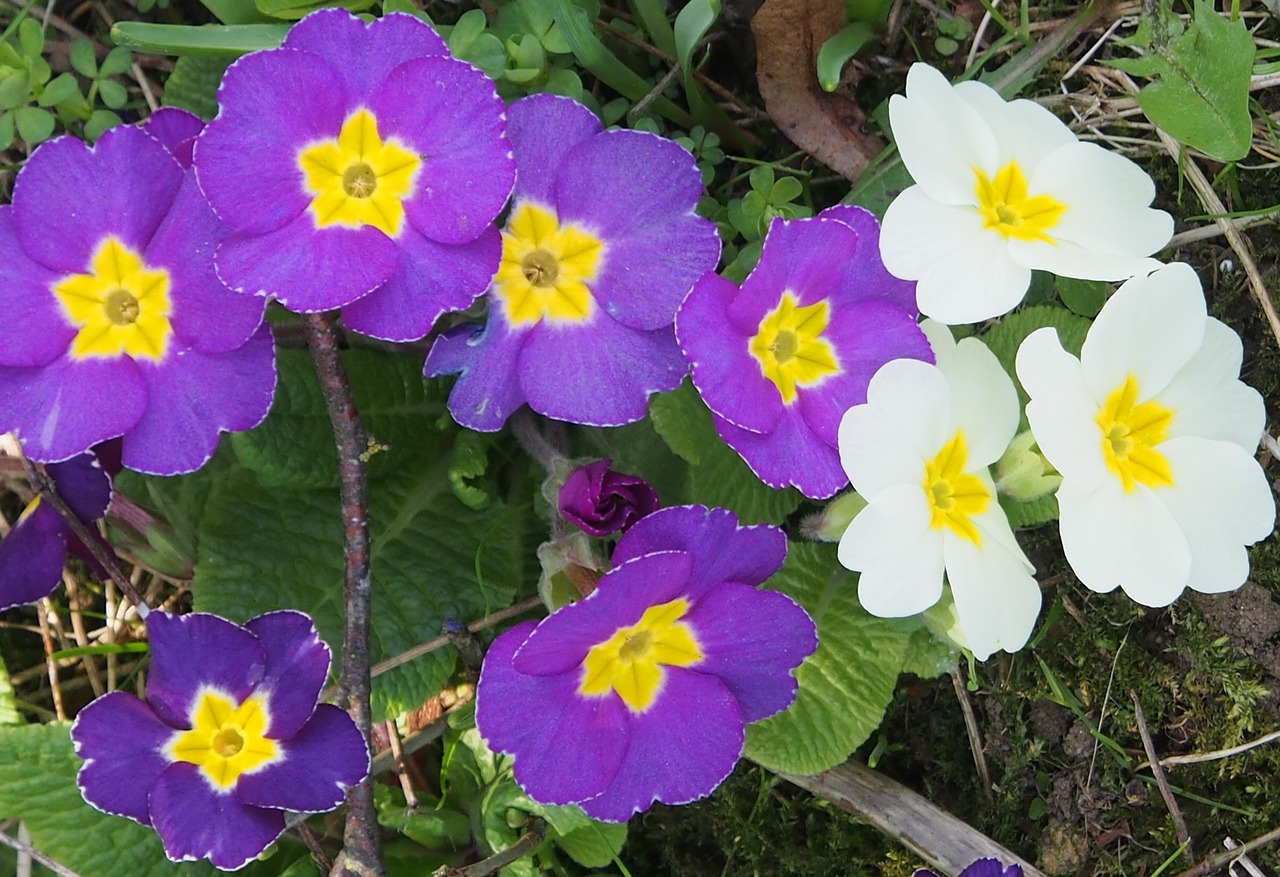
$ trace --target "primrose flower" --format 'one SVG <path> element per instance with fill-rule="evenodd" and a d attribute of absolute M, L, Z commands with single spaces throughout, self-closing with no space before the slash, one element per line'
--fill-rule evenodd
<path fill-rule="evenodd" d="M 625 531 L 640 519 L 656 510 L 659 505 L 657 493 L 645 479 L 611 470 L 612 460 L 602 459 L 577 468 L 569 474 L 559 492 L 558 501 L 560 514 L 592 536 L 602 536 L 619 531 Z"/>
<path fill-rule="evenodd" d="M 977 322 L 1006 313 L 1023 299 L 1034 268 L 1073 278 L 1119 280 L 1152 270 L 1157 263 L 1146 257 L 1162 248 L 1172 235 L 1172 217 L 1148 206 L 1154 197 L 1154 183 L 1135 163 L 1095 144 L 1083 143 L 1052 113 L 1029 100 L 1004 101 L 992 88 L 972 80 L 952 87 L 938 70 L 918 62 L 908 71 L 906 95 L 890 98 L 890 123 L 902 159 L 916 183 L 893 201 L 884 217 L 881 246 L 884 263 L 894 275 L 918 281 L 918 305 L 923 314 L 949 324 Z"/>
<path fill-rule="evenodd" d="M 1023 877 L 1024 873 L 1020 865 L 1015 864 L 1006 866 L 996 858 L 984 858 L 975 861 L 967 867 L 960 873 L 959 877 Z M 937 873 L 929 869 L 918 869 L 913 873 L 913 877 L 940 877 Z"/>
<path fill-rule="evenodd" d="M 509 131 L 518 171 L 514 201 L 503 239 L 502 262 L 489 293 L 488 324 L 459 326 L 437 340 L 426 361 L 426 375 L 460 374 L 449 399 L 449 409 L 459 424 L 481 431 L 497 431 L 524 402 L 539 413 L 561 420 L 599 426 L 621 425 L 644 418 L 650 393 L 675 389 L 689 369 L 671 330 L 676 309 L 695 281 L 716 264 L 721 242 L 713 224 L 693 213 L 703 185 L 693 157 L 674 142 L 639 131 L 601 129 L 600 120 L 587 108 L 567 98 L 541 94 L 519 100 L 508 109 Z"/>
<path fill-rule="evenodd" d="M 1040 588 L 999 504 L 988 467 L 1002 456 L 1019 424 L 1019 405 L 1014 385 L 989 349 L 976 338 L 955 343 L 945 326 L 928 321 L 924 324 L 938 365 L 898 359 L 883 366 L 870 381 L 866 403 L 849 409 L 839 428 L 840 457 L 854 487 L 869 503 L 853 520 L 840 541 L 838 555 L 842 564 L 861 573 L 857 595 L 868 612 L 884 617 L 908 616 L 928 610 L 943 596 L 944 574 L 951 591 L 958 621 L 957 640 L 965 643 L 980 661 L 997 650 L 1015 651 L 1025 644 L 1041 606 Z"/>
<path fill-rule="evenodd" d="M 6 537 L 0 543 L 0 610 L 33 602 L 51 594 L 61 581 L 68 553 L 72 552 L 96 567 L 96 561 L 55 509 L 37 496 L 26 508 Z M 46 470 L 60 496 L 80 519 L 90 525 L 105 514 L 112 497 L 112 481 L 93 453 L 85 453 L 61 463 L 49 464 Z"/>
<path fill-rule="evenodd" d="M 840 419 L 847 409 L 866 400 L 866 385 L 879 367 L 897 357 L 933 361 L 929 344 L 916 322 L 915 285 L 890 276 L 879 259 L 879 227 L 873 215 L 859 208 L 840 206 L 809 219 L 772 221 L 758 265 L 740 288 L 712 272 L 700 279 L 678 311 L 676 334 L 692 366 L 693 383 L 712 412 L 718 432 L 764 483 L 776 488 L 794 485 L 811 498 L 827 498 L 848 484 L 836 446 Z"/>
<path fill-rule="evenodd" d="M 503 105 L 491 80 L 478 70 L 452 57 L 436 32 L 414 16 L 391 13 L 367 25 L 343 9 L 326 9 L 308 15 L 291 30 L 279 49 L 249 54 L 230 66 L 219 91 L 220 111 L 195 144 L 195 165 L 200 184 L 217 214 L 235 230 L 216 252 L 218 276 L 239 292 L 273 297 L 294 311 L 315 312 L 341 307 L 346 327 L 390 341 L 423 337 L 443 311 L 465 308 L 484 290 L 498 265 L 500 241 L 492 222 L 512 190 L 514 167 L 504 133 Z"/>
<path fill-rule="evenodd" d="M 126 467 L 156 474 L 173 474 L 198 469 L 215 451 L 220 431 L 250 429 L 267 416 L 275 386 L 274 343 L 263 321 L 264 303 L 237 295 L 217 280 L 212 263 L 213 249 L 226 233 L 201 195 L 194 178 L 161 139 L 136 126 L 120 126 L 105 133 L 93 148 L 70 136 L 53 140 L 38 148 L 17 177 L 11 206 L 0 207 L 0 308 L 11 317 L 0 332 L 0 432 L 17 431 L 29 458 L 44 462 L 64 461 L 107 439 L 123 435 L 122 460 Z M 176 127 L 200 124 L 191 115 L 169 110 L 156 132 L 167 139 Z"/>
<path fill-rule="evenodd" d="M 1017 353 L 1017 372 L 1030 397 L 1026 413 L 1042 452 L 1063 477 L 1057 493 L 1063 551 L 1081 582 L 1095 591 L 1109 592 L 1119 585 L 1131 598 L 1147 606 L 1167 606 L 1187 587 L 1210 594 L 1239 588 L 1249 573 L 1247 546 L 1271 534 L 1276 505 L 1266 478 L 1253 456 L 1264 427 L 1263 401 L 1259 393 L 1238 380 L 1243 351 L 1239 336 L 1218 320 L 1208 317 L 1200 282 L 1191 268 L 1179 262 L 1123 284 L 1102 309 L 1089 332 L 1078 360 L 1063 350 L 1051 328 L 1031 333 Z"/>
<path fill-rule="evenodd" d="M 146 701 L 119 690 L 95 700 L 80 712 L 70 732 L 78 755 L 85 760 L 77 781 L 85 800 L 98 809 L 155 828 L 171 861 L 207 859 L 217 868 L 235 871 L 262 853 L 285 829 L 285 810 L 310 813 L 331 810 L 341 802 L 346 788 L 361 781 L 370 769 L 367 745 L 352 719 L 340 708 L 316 702 L 329 672 L 330 653 L 307 616 L 290 610 L 264 614 L 238 626 L 218 616 L 200 613 L 176 616 L 154 611 L 146 618 L 152 658 Z"/>
<path fill-rule="evenodd" d="M 620 823 L 659 800 L 669 804 L 686 803 L 709 794 L 731 771 L 745 744 L 744 726 L 789 707 L 798 689 L 793 671 L 817 648 L 816 628 L 804 610 L 783 594 L 754 587 L 779 569 L 787 552 L 784 533 L 772 526 L 742 527 L 728 510 L 683 505 L 659 510 L 637 522 L 616 544 L 613 566 L 588 598 L 562 608 L 540 622 L 519 624 L 495 640 L 486 657 L 477 690 L 477 727 L 493 749 L 514 755 L 514 777 L 532 798 L 548 804 L 577 804 L 593 818 Z"/>

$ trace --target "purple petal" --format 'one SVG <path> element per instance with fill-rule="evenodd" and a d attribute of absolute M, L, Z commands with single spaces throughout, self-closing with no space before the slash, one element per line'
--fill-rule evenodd
<path fill-rule="evenodd" d="M 170 274 L 171 321 L 174 334 L 183 344 L 208 353 L 228 352 L 242 346 L 262 324 L 266 303 L 264 299 L 232 292 L 218 279 L 214 266 L 214 250 L 229 232 L 227 226 L 218 219 L 202 195 L 193 174 L 188 173 L 172 210 L 153 238 L 144 256 L 147 266 L 165 269 Z"/>
<path fill-rule="evenodd" d="M 442 38 L 428 25 L 410 14 L 390 13 L 367 25 L 344 9 L 324 9 L 308 15 L 290 30 L 280 48 L 301 50 L 325 57 L 339 58 L 344 61 L 339 67 L 349 92 L 357 103 L 365 101 L 393 69 L 408 60 L 426 55 L 448 55 L 448 49 Z"/>
<path fill-rule="evenodd" d="M 571 98 L 548 94 L 534 94 L 516 101 L 508 108 L 508 134 L 518 169 L 516 189 L 518 199 L 529 199 L 548 206 L 554 202 L 553 187 L 558 169 L 573 146 L 602 131 L 600 119 L 589 109 Z"/>
<path fill-rule="evenodd" d="M 337 137 L 351 104 L 338 67 L 311 53 L 281 49 L 246 54 L 227 70 L 218 94 L 220 112 L 199 137 L 195 146 L 194 166 L 201 189 L 218 215 L 238 231 L 259 234 L 278 229 L 302 215 L 312 199 L 306 192 L 304 175 L 298 164 L 298 152 L 310 143 Z"/>
<path fill-rule="evenodd" d="M 124 437 L 123 462 L 129 468 L 153 474 L 168 475 L 197 470 L 214 454 L 222 431 L 243 431 L 258 425 L 270 411 L 276 380 L 274 345 L 270 327 L 265 325 L 244 346 L 230 352 L 209 354 L 191 349 L 172 349 L 162 364 L 140 363 L 139 367 L 148 385 L 148 407 L 139 422 Z"/>
<path fill-rule="evenodd" d="M 776 386 L 763 374 L 760 362 L 750 353 L 749 345 L 764 311 L 748 332 L 738 331 L 727 315 L 739 291 L 735 284 L 713 273 L 707 273 L 693 288 L 679 309 L 676 320 L 676 332 L 681 346 L 692 367 L 693 381 L 704 401 L 714 413 L 745 429 L 766 434 L 775 429 L 784 410 L 781 395 Z"/>
<path fill-rule="evenodd" d="M 997 859 L 993 858 L 985 858 L 977 860 L 963 870 L 958 877 L 1023 877 L 1023 871 L 1018 864 L 1006 866 Z"/>
<path fill-rule="evenodd" d="M 778 489 L 794 486 L 807 496 L 816 499 L 828 498 L 849 484 L 849 479 L 841 464 L 837 447 L 824 441 L 807 423 L 797 406 L 790 406 L 783 414 L 771 432 L 761 434 L 742 429 L 722 418 L 714 416 L 715 428 L 723 440 L 740 455 L 757 477 L 768 486 Z"/>
<path fill-rule="evenodd" d="M 258 616 L 245 623 L 244 627 L 256 636 L 264 649 L 266 660 L 264 676 L 255 689 L 255 694 L 267 696 L 270 722 L 264 736 L 277 740 L 287 740 L 299 732 L 315 712 L 320 693 L 327 679 L 331 662 L 331 653 L 326 643 L 321 640 L 311 619 L 303 613 L 294 611 L 277 611 Z M 245 799 L 247 803 L 263 803 Z"/>
<path fill-rule="evenodd" d="M 491 80 L 479 70 L 449 56 L 417 58 L 398 66 L 379 87 L 369 106 L 385 137 L 396 137 L 413 152 L 424 157 L 412 194 L 403 202 L 407 218 L 420 233 L 438 242 L 459 244 L 474 240 L 489 227 L 511 193 L 516 169 L 505 134 L 504 107 Z"/>
<path fill-rule="evenodd" d="M 622 130 L 606 132 L 583 141 L 567 153 L 560 166 L 554 189 L 554 204 L 561 222 L 578 224 L 606 243 L 601 273 L 591 285 L 593 295 L 616 320 L 635 328 L 652 330 L 672 324 L 677 307 L 692 286 L 706 272 L 715 268 L 721 243 L 712 223 L 693 214 L 703 188 L 701 176 L 691 155 L 676 143 L 644 132 Z"/>
<path fill-rule="evenodd" d="M 620 539 L 614 550 L 613 563 L 618 565 L 633 557 L 658 551 L 680 550 L 688 552 L 695 559 L 688 594 L 696 599 L 709 588 L 726 581 L 752 585 L 762 583 L 780 568 L 786 555 L 786 536 L 780 529 L 771 525 L 741 526 L 733 513 L 725 509 L 693 505 L 668 507 L 643 518 Z"/>
<path fill-rule="evenodd" d="M 378 289 L 343 308 L 343 324 L 349 329 L 389 341 L 410 341 L 426 336 L 442 313 L 466 309 L 487 288 L 497 269 L 502 249 L 501 236 L 495 226 L 489 226 L 476 240 L 460 245 L 441 244 L 425 238 L 408 225 L 398 239 L 399 257 L 394 275 Z"/>
<path fill-rule="evenodd" d="M 227 239 L 216 249 L 215 262 L 219 278 L 237 292 L 252 295 L 272 296 L 292 311 L 315 312 L 343 307 L 372 292 L 393 276 L 397 265 L 397 244 L 376 228 L 367 225 L 358 229 L 335 226 L 317 230 L 309 213 L 303 213 L 281 228 L 262 234 L 236 234 Z"/>
<path fill-rule="evenodd" d="M 90 523 L 104 516 L 112 498 L 112 481 L 94 453 L 87 453 L 59 463 L 51 464 L 46 468 L 61 497 L 81 520 Z"/>
<path fill-rule="evenodd" d="M 66 318 L 50 289 L 65 275 L 50 270 L 27 257 L 18 241 L 13 208 L 8 205 L 0 206 L 0 312 L 4 312 L 9 329 L 0 342 L 0 366 L 37 367 L 46 365 L 64 353 L 77 332 Z"/>
<path fill-rule="evenodd" d="M 620 530 L 624 531 L 642 517 L 657 509 L 659 505 L 657 493 L 644 479 L 614 471 L 610 468 L 612 460 L 597 460 L 571 472 L 559 491 L 558 502 L 560 514 L 591 535 L 603 536 Z"/>
<path fill-rule="evenodd" d="M 631 719 L 630 744 L 621 766 L 609 787 L 597 797 L 578 803 L 587 814 L 603 821 L 622 822 L 658 801 L 674 805 L 691 802 L 710 793 L 729 775 L 741 754 L 745 740 L 743 720 L 735 698 L 717 678 L 688 670 L 669 667 L 664 687 L 652 709 Z"/>
<path fill-rule="evenodd" d="M 95 444 L 123 434 L 135 425 L 142 416 L 147 402 L 146 383 L 137 365 L 129 358 L 104 359 L 94 358 L 75 361 L 65 356 L 41 368 L 0 368 L 0 432 L 18 430 L 28 457 L 39 462 L 58 462 L 83 452 Z"/>
<path fill-rule="evenodd" d="M 647 609 L 676 599 L 684 594 L 684 587 L 692 567 L 692 557 L 685 551 L 663 551 L 642 556 L 616 566 L 601 579 L 596 589 L 585 599 L 566 605 L 539 623 L 514 653 L 512 668 L 520 674 L 543 677 L 576 672 L 589 651 L 595 646 L 608 641 L 619 629 L 637 624 Z"/>
<path fill-rule="evenodd" d="M 616 695 L 585 698 L 577 694 L 578 674 L 574 672 L 555 676 L 525 676 L 512 667 L 512 655 L 535 625 L 530 621 L 508 630 L 495 641 L 486 655 L 477 689 L 476 724 L 493 750 L 515 755 L 514 772 L 516 780 L 534 799 L 544 803 L 567 804 L 597 795 L 612 783 L 628 747 L 631 719 L 627 709 Z"/>
<path fill-rule="evenodd" d="M 817 218 L 790 220 L 775 218 L 770 225 L 757 266 L 743 284 L 742 298 L 759 300 L 756 308 L 763 308 L 763 314 L 777 307 L 785 290 L 791 292 L 801 306 L 807 306 L 823 299 L 835 301 L 855 300 L 861 297 L 859 288 L 839 289 L 841 295 L 837 298 L 833 281 L 840 276 L 858 249 L 858 236 L 849 226 L 833 220 Z"/>
<path fill-rule="evenodd" d="M 893 303 L 916 315 L 916 282 L 900 279 L 889 273 L 880 256 L 879 244 L 880 226 L 874 215 L 859 206 L 837 205 L 820 212 L 819 218 L 831 218 L 849 225 L 857 233 L 858 241 L 853 258 L 846 264 L 836 285 L 840 288 L 852 286 L 858 289 L 860 297 L 877 299 Z"/>
<path fill-rule="evenodd" d="M 178 616 L 154 610 L 147 618 L 147 627 L 153 660 L 147 686 L 148 702 L 161 720 L 175 728 L 191 728 L 190 717 L 203 689 L 215 688 L 237 705 L 250 695 L 263 677 L 266 657 L 263 645 L 252 633 L 219 616 L 201 612 Z"/>
<path fill-rule="evenodd" d="M 161 107 L 152 113 L 142 126 L 143 131 L 163 144 L 184 169 L 191 168 L 194 142 L 205 126 L 205 121 L 193 113 L 174 107 Z"/>
<path fill-rule="evenodd" d="M 685 619 L 694 630 L 696 639 L 705 657 L 694 669 L 701 673 L 718 677 L 737 699 L 744 723 L 754 722 L 786 709 L 795 698 L 798 683 L 792 673 L 818 646 L 816 626 L 805 610 L 784 594 L 735 583 L 726 583 L 707 592 L 694 606 Z"/>
<path fill-rule="evenodd" d="M 358 784 L 367 774 L 370 766 L 368 744 L 349 715 L 335 705 L 319 704 L 311 717 L 296 735 L 278 743 L 282 758 L 251 774 L 242 775 L 236 784 L 234 794 L 241 803 L 252 806 L 311 813 L 330 810 L 342 803 L 346 788 Z"/>
<path fill-rule="evenodd" d="M 133 250 L 141 253 L 172 206 L 182 181 L 183 169 L 162 144 L 134 126 L 119 126 L 104 133 L 92 149 L 73 137 L 61 137 L 41 145 L 27 162 L 13 189 L 13 210 L 17 236 L 28 256 L 57 271 L 79 274 L 88 270 L 93 254 L 105 236 L 114 235 Z"/>
<path fill-rule="evenodd" d="M 474 324 L 463 324 L 445 333 L 436 340 L 426 360 L 424 368 L 426 377 L 459 374 L 448 400 L 449 411 L 460 425 L 482 432 L 495 432 L 501 429 L 509 416 L 526 401 L 517 375 L 521 352 L 529 336 L 528 331 L 512 328 L 491 309 L 488 322 L 484 327 Z"/>
<path fill-rule="evenodd" d="M 79 771 L 78 785 L 85 800 L 99 810 L 133 819 L 144 825 L 151 825 L 147 797 L 152 786 L 171 763 L 162 752 L 176 731 L 161 722 L 150 708 L 135 696 L 121 691 L 113 691 L 95 700 L 80 711 L 70 733 L 77 755 L 86 762 Z"/>
<path fill-rule="evenodd" d="M 529 406 L 546 417 L 593 426 L 619 426 L 645 418 L 650 394 L 676 389 L 688 371 L 688 364 L 670 328 L 650 332 L 632 329 L 597 311 L 593 322 L 569 326 L 555 326 L 543 323 L 532 328 L 520 357 L 520 383 Z"/>
<path fill-rule="evenodd" d="M 34 506 L 29 506 L 0 544 L 0 609 L 31 603 L 51 594 L 61 582 L 62 574 L 66 559 L 70 531 L 57 512 L 47 503 L 37 499 Z"/>
<path fill-rule="evenodd" d="M 282 811 L 242 805 L 231 793 L 219 793 L 205 780 L 199 766 L 179 761 L 166 769 L 152 787 L 149 802 L 152 824 L 162 840 L 168 858 L 176 862 L 208 858 L 214 866 L 224 870 L 239 869 L 265 851 L 285 830 L 285 820 Z"/>

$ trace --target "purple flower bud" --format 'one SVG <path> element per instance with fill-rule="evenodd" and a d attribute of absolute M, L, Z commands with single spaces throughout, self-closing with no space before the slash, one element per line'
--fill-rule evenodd
<path fill-rule="evenodd" d="M 653 488 L 643 479 L 611 470 L 612 459 L 602 459 L 578 468 L 570 473 L 559 493 L 559 507 L 561 515 L 591 535 L 602 536 L 619 531 L 625 531 L 636 522 L 659 508 L 659 499 Z"/>

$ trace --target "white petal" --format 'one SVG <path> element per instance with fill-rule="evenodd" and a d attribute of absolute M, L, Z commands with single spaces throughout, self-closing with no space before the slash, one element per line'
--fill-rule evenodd
<path fill-rule="evenodd" d="M 922 485 L 924 476 L 924 461 L 932 457 L 955 432 L 949 420 L 950 402 L 946 379 L 934 366 L 914 360 L 894 360 L 881 367 L 868 385 L 868 403 L 852 407 L 843 417 L 838 432 L 838 447 L 842 464 L 855 490 L 871 502 L 884 490 L 901 484 Z"/>
<path fill-rule="evenodd" d="M 967 471 L 992 464 L 1004 453 L 1016 432 L 1020 417 L 1019 400 L 1012 380 L 991 351 L 983 342 L 975 338 L 967 338 L 960 341 L 954 352 L 939 364 L 951 388 L 952 420 L 964 431 L 969 453 Z"/>
<path fill-rule="evenodd" d="M 1015 261 L 1032 269 L 1043 270 L 1061 276 L 1090 280 L 1117 281 L 1148 274 L 1160 268 L 1162 263 L 1152 258 L 1112 254 L 1084 248 L 1072 242 L 1060 241 L 1054 243 L 1012 240 L 1009 243 L 1009 254 Z"/>
<path fill-rule="evenodd" d="M 1141 401 L 1150 399 L 1164 390 L 1178 371 L 1192 358 L 1203 342 L 1207 317 L 1204 296 L 1197 276 L 1191 267 L 1183 263 L 1173 263 L 1145 277 L 1136 277 L 1124 283 L 1104 306 L 1090 329 L 1082 350 L 1081 361 L 1092 396 L 1102 402 L 1131 375 L 1137 379 Z"/>
<path fill-rule="evenodd" d="M 975 204 L 977 177 L 973 168 L 980 168 L 990 176 L 994 176 L 997 151 L 995 139 L 986 123 L 970 105 L 956 98 L 951 85 L 941 73 L 926 64 L 916 63 L 908 71 L 905 97 L 898 95 L 891 97 L 889 105 L 890 126 L 903 161 L 914 180 L 933 198 L 945 204 Z"/>
<path fill-rule="evenodd" d="M 895 488 L 885 492 L 854 518 L 839 544 L 838 555 L 843 566 L 860 572 L 858 596 L 863 608 L 879 617 L 902 617 L 922 612 L 937 602 L 942 593 L 943 577 L 942 533 L 930 527 L 930 513 L 922 487 L 915 485 Z"/>
<path fill-rule="evenodd" d="M 1051 464 L 1080 490 L 1090 491 L 1108 475 L 1101 445 L 1102 437 L 1095 420 L 1100 406 L 1089 393 L 1079 361 L 1062 348 L 1055 329 L 1043 328 L 1032 333 L 1022 343 L 1016 356 L 1016 370 L 1020 381 L 1030 397 L 1026 412 L 1031 429 L 1041 450 Z"/>
<path fill-rule="evenodd" d="M 981 218 L 974 207 L 949 205 L 933 199 L 919 186 L 912 186 L 899 194 L 890 204 L 882 221 L 879 246 L 883 263 L 892 274 L 902 279 L 913 280 L 925 274 L 933 263 L 950 261 L 953 251 L 965 242 L 983 233 Z"/>
<path fill-rule="evenodd" d="M 1262 397 L 1257 391 L 1238 380 L 1243 354 L 1240 338 L 1234 331 L 1216 319 L 1210 318 L 1206 324 L 1203 345 L 1157 397 L 1158 402 L 1175 412 L 1168 437 L 1197 436 L 1233 442 L 1251 455 L 1256 448 L 1265 425 L 1265 413 Z"/>
<path fill-rule="evenodd" d="M 1031 195 L 1048 194 L 1068 206 L 1059 223 L 1047 232 L 1053 237 L 1074 244 L 1089 252 L 1140 257 L 1148 256 L 1165 247 L 1173 233 L 1173 221 L 1169 213 L 1149 208 L 1155 193 L 1154 182 L 1138 165 L 1126 158 L 1092 143 L 1075 143 L 1058 149 L 1046 156 L 1027 180 Z M 1130 275 L 1113 275 L 1110 280 Z"/>
<path fill-rule="evenodd" d="M 1021 99 L 1007 102 L 993 89 L 983 83 L 970 81 L 955 85 L 955 95 L 971 105 L 990 127 L 996 139 L 998 153 L 997 168 L 1016 160 L 1026 174 L 1030 174 L 1043 158 L 1061 146 L 1078 142 L 1076 137 L 1065 124 L 1048 110 L 1032 101 Z"/>
<path fill-rule="evenodd" d="M 996 503 L 992 503 L 985 512 L 975 516 L 971 519 L 983 536 L 983 551 L 998 547 L 1012 557 L 1016 557 L 1027 575 L 1034 574 L 1035 568 L 1022 550 L 1016 539 L 1003 509 Z M 983 470 L 978 475 L 994 494 L 994 484 L 988 472 Z"/>
<path fill-rule="evenodd" d="M 1081 582 L 1094 591 L 1109 592 L 1118 585 L 1136 602 L 1153 607 L 1166 606 L 1181 594 L 1188 582 L 1191 566 L 1191 554 L 1185 535 L 1170 511 L 1151 489 L 1138 485 L 1132 493 L 1125 493 L 1117 478 L 1103 479 L 1096 490 L 1087 493 L 1076 490 L 1070 482 L 1064 481 L 1057 494 L 1060 513 L 1060 535 L 1067 560 Z"/>
<path fill-rule="evenodd" d="M 1168 508 L 1185 534 L 1191 550 L 1190 586 L 1199 591 L 1215 593 L 1238 588 L 1247 578 L 1249 566 L 1245 547 L 1269 536 L 1274 528 L 1276 509 L 1273 495 L 1264 472 L 1252 456 L 1232 443 L 1191 437 L 1167 441 L 1157 448 L 1168 458 L 1176 484 L 1155 493 Z"/>
<path fill-rule="evenodd" d="M 1010 553 L 1001 540 L 985 540 L 982 549 L 965 539 L 944 537 L 947 575 L 955 602 L 959 624 L 970 649 L 979 660 L 985 660 L 996 650 L 1014 652 L 1021 648 L 1030 636 L 1041 607 L 1041 594 L 1037 581 L 1028 571 L 1025 557 L 1019 548 Z"/>

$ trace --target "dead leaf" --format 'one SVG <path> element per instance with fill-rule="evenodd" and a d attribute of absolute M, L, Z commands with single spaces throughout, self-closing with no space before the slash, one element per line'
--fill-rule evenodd
<path fill-rule="evenodd" d="M 766 0 L 750 23 L 757 45 L 757 81 L 767 111 L 782 132 L 796 144 L 846 178 L 854 181 L 885 145 L 870 129 L 862 108 L 846 94 L 824 92 L 817 79 L 816 60 L 820 46 L 846 24 L 845 0 Z"/>

